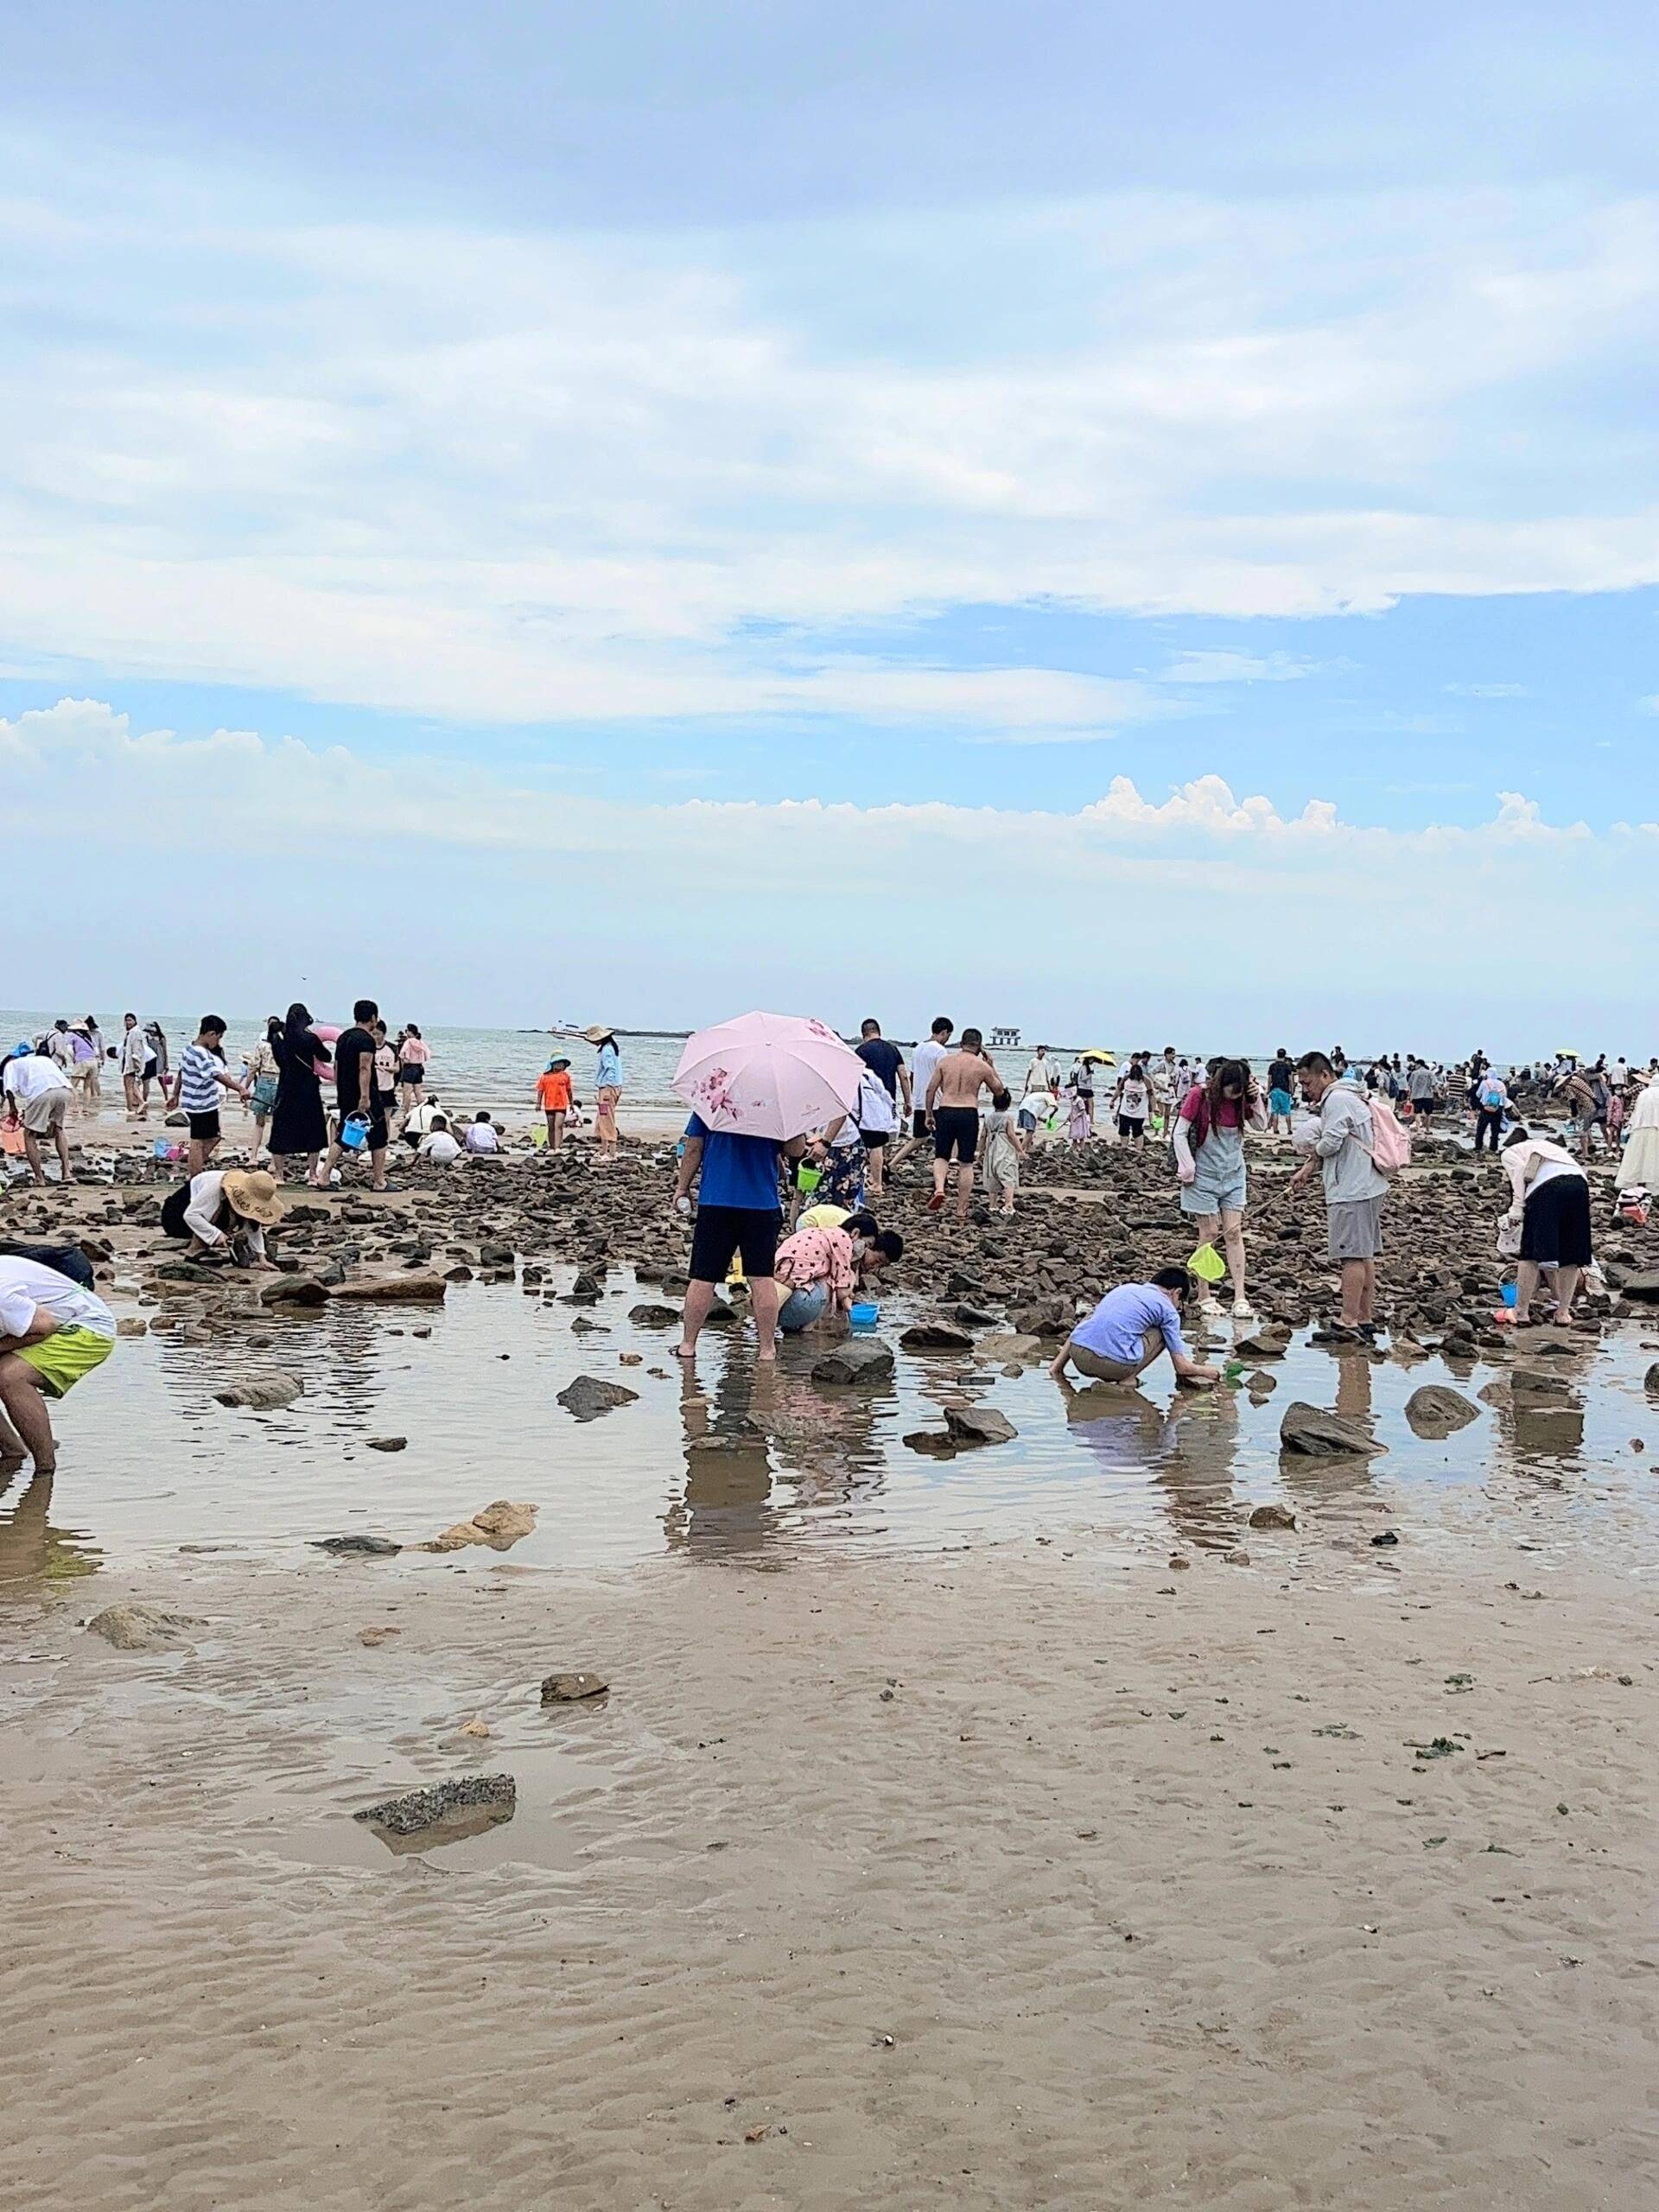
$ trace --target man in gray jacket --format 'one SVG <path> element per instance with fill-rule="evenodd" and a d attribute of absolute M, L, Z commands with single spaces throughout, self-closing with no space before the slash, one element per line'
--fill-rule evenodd
<path fill-rule="evenodd" d="M 1370 1103 L 1361 1084 L 1337 1077 L 1332 1061 L 1317 1051 L 1302 1056 L 1296 1071 L 1304 1096 L 1319 1117 L 1308 1160 L 1292 1179 L 1292 1189 L 1306 1182 L 1319 1164 L 1327 1206 L 1328 1257 L 1341 1268 L 1341 1332 L 1368 1337 L 1374 1335 L 1375 1261 L 1382 1247 L 1382 1213 L 1389 1184 L 1372 1160 L 1373 1127 Z"/>

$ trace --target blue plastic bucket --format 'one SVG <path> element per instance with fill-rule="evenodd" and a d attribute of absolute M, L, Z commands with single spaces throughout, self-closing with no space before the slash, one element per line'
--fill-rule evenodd
<path fill-rule="evenodd" d="M 849 1318 L 851 1325 L 855 1329 L 871 1329 L 876 1325 L 879 1315 L 879 1306 L 873 1302 L 855 1303 L 850 1309 Z"/>
<path fill-rule="evenodd" d="M 367 1141 L 370 1128 L 369 1121 L 361 1116 L 352 1116 L 345 1121 L 341 1128 L 340 1141 L 342 1147 L 354 1151 L 362 1149 Z"/>
<path fill-rule="evenodd" d="M 1506 1282 L 1501 1286 L 1502 1301 L 1504 1306 L 1511 1309 L 1516 1306 L 1518 1300 L 1518 1285 L 1514 1282 Z"/>

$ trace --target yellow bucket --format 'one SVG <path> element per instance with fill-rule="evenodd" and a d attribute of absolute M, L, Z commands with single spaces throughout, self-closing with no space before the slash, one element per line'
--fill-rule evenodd
<path fill-rule="evenodd" d="M 1189 1271 L 1208 1284 L 1217 1284 L 1225 1278 L 1227 1271 L 1226 1262 L 1212 1243 L 1206 1243 L 1197 1248 L 1186 1263 Z"/>

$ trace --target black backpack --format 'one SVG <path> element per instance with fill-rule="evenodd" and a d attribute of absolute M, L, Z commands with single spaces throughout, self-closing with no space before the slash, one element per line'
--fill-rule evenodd
<path fill-rule="evenodd" d="M 85 1290 L 93 1289 L 95 1279 L 92 1266 L 79 1246 L 44 1247 L 10 1242 L 0 1242 L 0 1255 L 20 1257 L 52 1269 Z"/>

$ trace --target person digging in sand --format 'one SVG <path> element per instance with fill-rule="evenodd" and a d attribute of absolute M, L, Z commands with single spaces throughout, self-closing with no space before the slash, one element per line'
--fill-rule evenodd
<path fill-rule="evenodd" d="M 53 1268 L 25 1257 L 0 1255 L 0 1463 L 31 1457 L 37 1472 L 49 1475 L 55 1468 L 55 1446 L 46 1401 L 61 1397 L 110 1357 L 117 1334 L 115 1319 L 103 1301 Z"/>
<path fill-rule="evenodd" d="M 1089 1317 L 1078 1324 L 1048 1371 L 1055 1380 L 1069 1389 L 1068 1366 L 1089 1381 L 1120 1383 L 1134 1382 L 1167 1350 L 1178 1381 L 1206 1386 L 1219 1381 L 1220 1370 L 1192 1360 L 1179 1327 L 1183 1312 L 1194 1292 L 1194 1280 L 1183 1267 L 1159 1269 L 1149 1282 L 1122 1284 L 1106 1294 Z"/>

